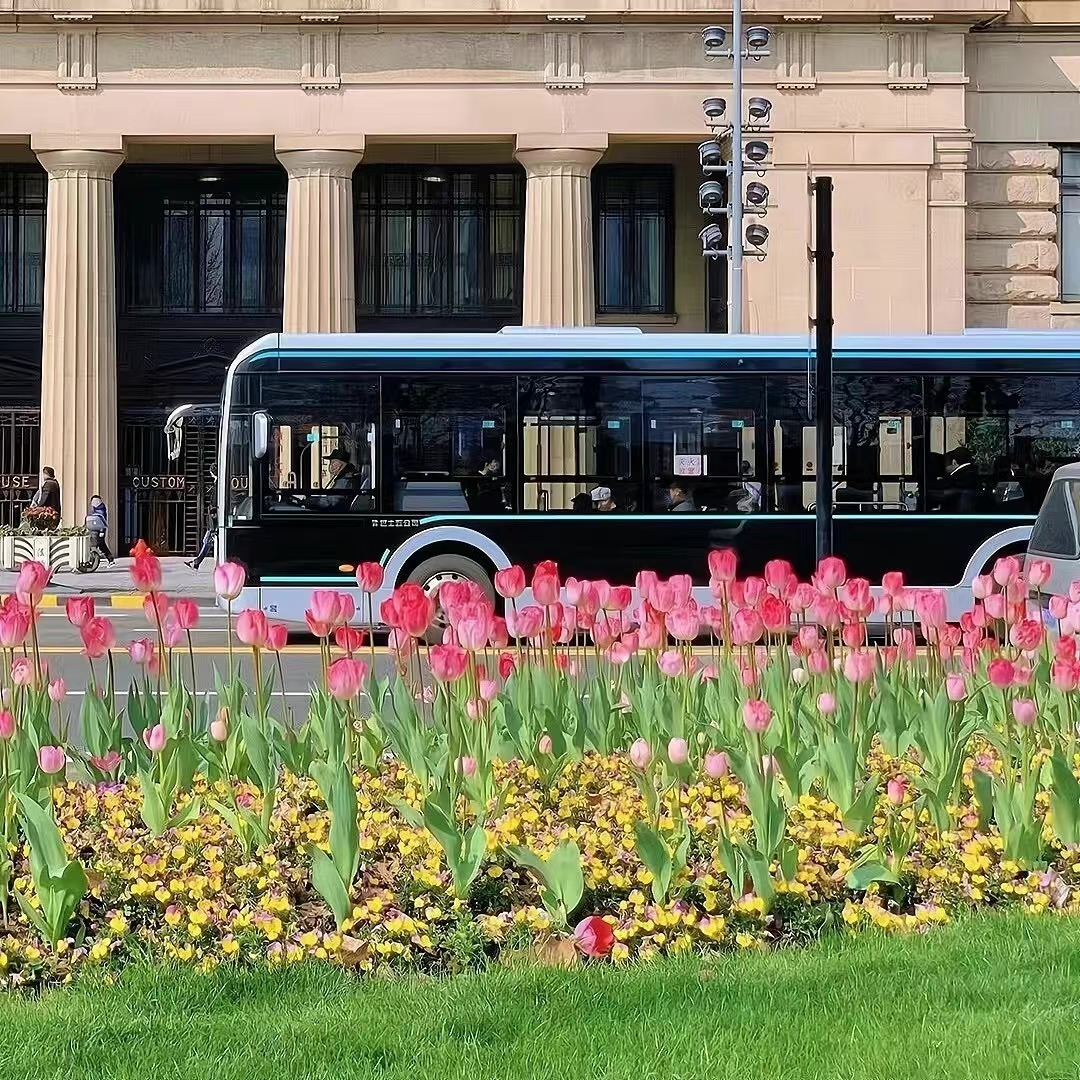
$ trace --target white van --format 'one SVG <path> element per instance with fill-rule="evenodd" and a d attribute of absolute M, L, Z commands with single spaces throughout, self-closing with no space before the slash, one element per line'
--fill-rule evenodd
<path fill-rule="evenodd" d="M 1036 520 L 1028 545 L 1026 562 L 1036 559 L 1045 559 L 1052 565 L 1052 574 L 1049 582 L 1040 590 L 1043 596 L 1067 594 L 1072 583 L 1080 579 L 1080 463 L 1073 463 L 1057 468 Z"/>

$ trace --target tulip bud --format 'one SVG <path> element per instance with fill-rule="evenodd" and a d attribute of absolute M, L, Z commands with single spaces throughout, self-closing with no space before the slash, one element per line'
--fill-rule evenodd
<path fill-rule="evenodd" d="M 629 752 L 630 760 L 635 767 L 642 770 L 647 769 L 652 760 L 652 751 L 647 741 L 642 738 L 638 738 L 632 745 Z"/>
<path fill-rule="evenodd" d="M 538 753 L 545 755 L 550 755 L 553 751 L 553 742 L 550 736 L 545 734 L 540 739 L 538 743 Z"/>
<path fill-rule="evenodd" d="M 218 742 L 224 742 L 227 740 L 229 731 L 229 711 L 227 707 L 223 706 L 219 709 L 215 719 L 210 726 L 210 732 L 211 738 Z"/>
<path fill-rule="evenodd" d="M 887 786 L 887 796 L 890 803 L 896 806 L 900 806 L 904 801 L 907 793 L 908 783 L 905 778 L 899 777 L 888 780 Z"/>
<path fill-rule="evenodd" d="M 6 741 L 11 739 L 15 732 L 15 719 L 13 715 L 10 711 L 6 709 L 0 712 L 0 739 Z"/>
<path fill-rule="evenodd" d="M 806 683 L 808 676 L 806 669 L 802 667 L 794 667 L 791 672 L 791 681 L 797 686 L 801 686 Z"/>
<path fill-rule="evenodd" d="M 670 762 L 674 765 L 679 766 L 686 765 L 688 758 L 688 745 L 686 740 L 682 738 L 677 737 L 671 739 L 668 746 L 668 755 Z"/>
<path fill-rule="evenodd" d="M 820 695 L 817 702 L 819 711 L 824 715 L 832 715 L 836 709 L 836 701 L 834 695 L 826 692 Z"/>
<path fill-rule="evenodd" d="M 707 776 L 714 780 L 720 780 L 728 774 L 730 768 L 729 761 L 727 754 L 723 752 L 713 752 L 706 755 L 704 763 L 704 769 Z"/>

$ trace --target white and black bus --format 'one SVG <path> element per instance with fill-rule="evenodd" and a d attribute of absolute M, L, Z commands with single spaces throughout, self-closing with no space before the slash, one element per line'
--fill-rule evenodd
<path fill-rule="evenodd" d="M 286 621 L 301 621 L 314 588 L 355 588 L 353 569 L 364 560 L 382 562 L 386 579 L 376 605 L 399 583 L 474 578 L 489 588 L 495 569 L 554 558 L 564 575 L 631 583 L 638 569 L 690 573 L 704 586 L 709 549 L 735 547 L 743 574 L 759 572 L 770 558 L 787 557 L 805 577 L 814 563 L 816 437 L 808 386 L 813 344 L 808 338 L 642 334 L 635 330 L 513 330 L 483 335 L 270 335 L 245 348 L 229 368 L 221 406 L 218 559 L 236 559 L 248 569 L 249 590 L 239 603 L 260 606 Z M 834 349 L 834 545 L 853 573 L 877 581 L 888 570 L 900 570 L 911 585 L 946 587 L 955 613 L 968 602 L 971 580 L 1003 554 L 1022 552 L 1055 468 L 1080 456 L 1080 334 L 983 332 L 953 337 L 838 338 Z"/>

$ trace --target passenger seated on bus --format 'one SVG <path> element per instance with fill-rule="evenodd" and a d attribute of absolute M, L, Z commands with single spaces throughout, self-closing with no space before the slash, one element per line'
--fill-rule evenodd
<path fill-rule="evenodd" d="M 370 476 L 366 477 L 353 465 L 346 451 L 340 448 L 334 448 L 326 458 L 330 481 L 324 490 L 333 493 L 315 496 L 307 500 L 307 504 L 317 509 L 342 512 L 351 510 L 358 492 L 370 490 Z"/>
<path fill-rule="evenodd" d="M 668 512 L 696 512 L 698 508 L 694 500 L 690 485 L 683 479 L 676 477 L 670 480 L 668 484 Z"/>
<path fill-rule="evenodd" d="M 590 513 L 594 512 L 594 503 L 592 498 L 589 493 L 581 492 L 573 497 L 571 505 L 572 512 L 577 513 Z"/>
<path fill-rule="evenodd" d="M 610 488 L 605 486 L 597 486 L 590 493 L 592 508 L 599 512 L 613 512 L 618 509 Z"/>
<path fill-rule="evenodd" d="M 962 445 L 955 448 L 949 457 L 946 467 L 947 475 L 940 509 L 947 513 L 968 514 L 977 513 L 980 505 L 981 483 L 970 450 Z"/>

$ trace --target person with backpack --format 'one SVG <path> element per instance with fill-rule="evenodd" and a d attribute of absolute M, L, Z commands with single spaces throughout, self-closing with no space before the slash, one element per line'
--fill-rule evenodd
<path fill-rule="evenodd" d="M 106 537 L 108 526 L 108 513 L 106 505 L 99 495 L 92 495 L 89 507 L 85 520 L 85 526 L 90 536 L 91 550 L 96 550 L 107 560 L 110 566 L 114 565 L 115 560 L 107 544 Z"/>

